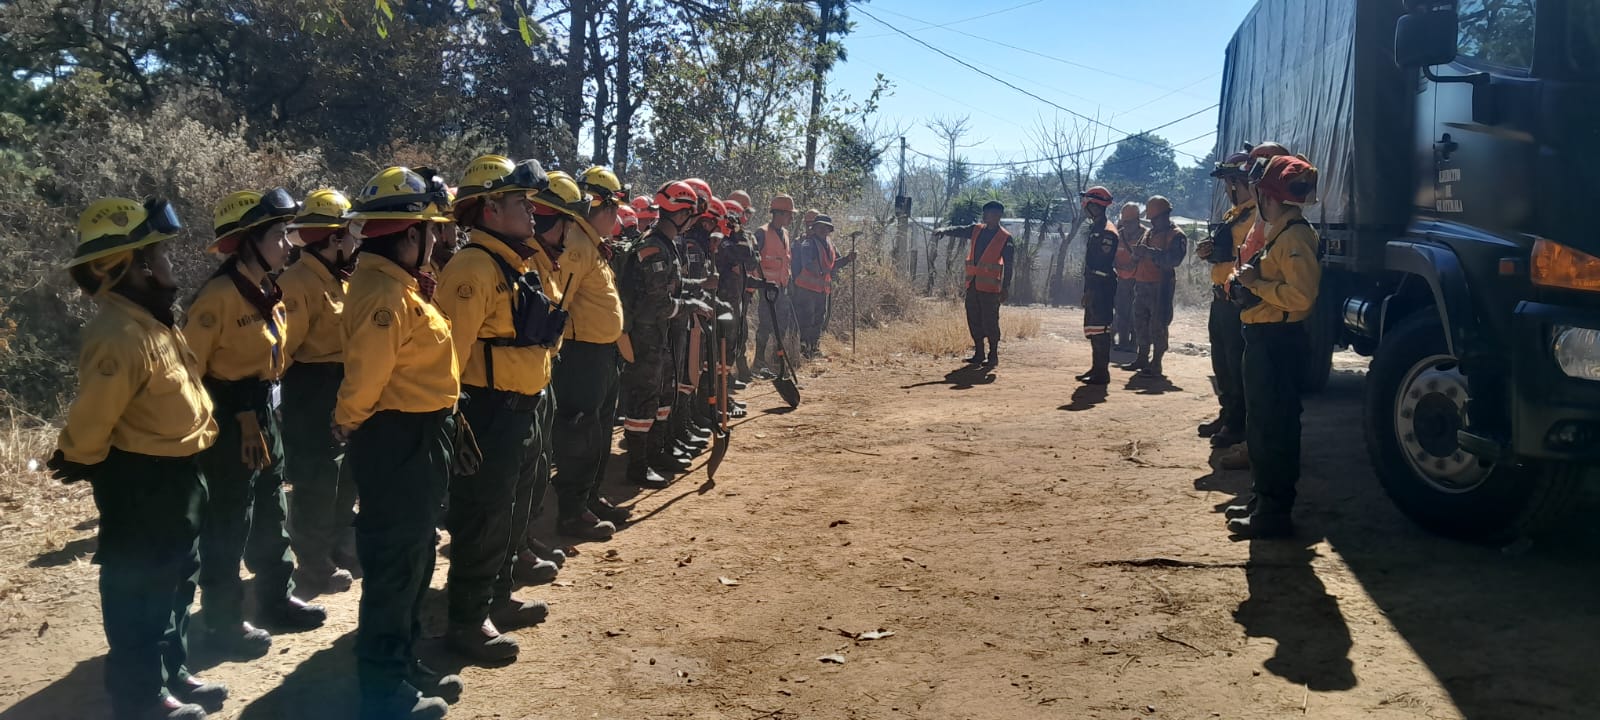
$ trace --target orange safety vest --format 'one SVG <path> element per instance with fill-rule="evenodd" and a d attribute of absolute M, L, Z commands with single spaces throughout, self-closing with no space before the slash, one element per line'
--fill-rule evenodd
<path fill-rule="evenodd" d="M 795 286 L 811 291 L 826 294 L 831 294 L 832 271 L 837 259 L 837 254 L 830 241 L 824 238 L 812 238 L 812 245 L 816 248 L 820 272 L 808 266 L 803 266 L 800 274 L 795 280 Z"/>
<path fill-rule="evenodd" d="M 1175 226 L 1170 226 L 1162 230 L 1150 229 L 1144 235 L 1142 243 L 1156 252 L 1163 253 L 1167 251 L 1179 229 Z M 1159 267 L 1151 257 L 1147 255 L 1140 258 L 1134 272 L 1134 278 L 1136 282 L 1149 283 L 1162 282 L 1165 278 L 1166 271 Z"/>
<path fill-rule="evenodd" d="M 982 223 L 975 225 L 970 238 L 965 270 L 965 274 L 971 287 L 976 291 L 997 294 L 1003 291 L 1004 263 L 1003 250 L 1012 235 L 1002 227 L 997 227 L 996 232 L 986 248 L 982 257 L 975 260 L 976 240 L 986 227 Z"/>
<path fill-rule="evenodd" d="M 761 268 L 760 273 L 752 271 L 748 276 L 760 280 L 763 273 L 767 280 L 781 287 L 788 286 L 790 278 L 790 251 L 788 242 L 781 230 L 774 228 L 769 224 L 756 229 L 760 235 L 759 260 Z"/>

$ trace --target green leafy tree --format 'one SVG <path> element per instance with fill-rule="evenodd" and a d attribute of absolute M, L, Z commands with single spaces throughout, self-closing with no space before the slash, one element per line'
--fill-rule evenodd
<path fill-rule="evenodd" d="M 1176 153 L 1170 142 L 1153 134 L 1141 133 L 1122 140 L 1098 169 L 1098 181 L 1107 187 L 1114 197 L 1143 200 L 1154 194 L 1163 194 L 1171 192 L 1178 175 L 1178 167 L 1175 160 Z"/>

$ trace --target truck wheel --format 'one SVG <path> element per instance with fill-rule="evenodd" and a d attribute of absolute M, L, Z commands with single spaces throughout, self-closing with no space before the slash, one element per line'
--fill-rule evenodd
<path fill-rule="evenodd" d="M 1370 460 L 1387 494 L 1402 512 L 1425 529 L 1450 537 L 1481 542 L 1501 542 L 1529 534 L 1559 518 L 1579 486 L 1580 469 L 1558 466 L 1519 465 L 1507 460 L 1492 464 L 1459 447 L 1456 432 L 1465 425 L 1465 410 L 1469 401 L 1469 385 L 1455 358 L 1449 353 L 1437 312 L 1431 307 L 1415 313 L 1385 334 L 1370 367 L 1365 390 L 1365 441 Z"/>
<path fill-rule="evenodd" d="M 1303 395 L 1314 395 L 1324 390 L 1329 382 L 1332 370 L 1332 357 L 1336 336 L 1336 326 L 1327 305 L 1326 298 L 1319 298 L 1310 317 L 1305 320 L 1310 354 L 1303 364 L 1300 388 Z"/>

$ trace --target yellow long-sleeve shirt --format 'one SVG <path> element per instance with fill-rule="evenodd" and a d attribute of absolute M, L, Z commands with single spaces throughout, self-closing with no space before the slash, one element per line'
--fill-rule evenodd
<path fill-rule="evenodd" d="M 290 360 L 283 344 L 288 321 L 282 301 L 274 306 L 275 322 L 269 324 L 241 293 L 230 276 L 226 273 L 211 279 L 203 286 L 189 310 L 183 328 L 184 335 L 199 362 L 201 375 L 225 381 L 249 379 L 278 380 Z"/>
<path fill-rule="evenodd" d="M 1268 245 L 1259 266 L 1261 277 L 1247 286 L 1264 301 L 1241 312 L 1241 321 L 1246 324 L 1293 322 L 1303 321 L 1310 315 L 1319 291 L 1321 276 L 1321 267 L 1317 257 L 1318 235 L 1308 224 L 1292 222 L 1302 219 L 1300 211 L 1295 209 L 1287 215 L 1264 227 Z"/>
<path fill-rule="evenodd" d="M 487 387 L 484 339 L 515 338 L 510 288 L 499 265 L 481 249 L 463 248 L 447 264 L 440 276 L 436 301 L 439 308 L 451 321 L 453 338 L 462 369 L 461 384 L 473 387 Z M 527 395 L 538 394 L 548 385 L 555 348 L 497 346 L 492 349 L 495 374 L 495 389 Z M 471 242 L 481 245 L 505 261 L 519 274 L 531 269 L 538 272 L 544 292 L 552 302 L 560 302 L 560 287 L 554 283 L 555 273 L 550 258 L 534 243 L 535 252 L 526 262 L 502 241 L 475 229 L 471 234 Z"/>
<path fill-rule="evenodd" d="M 1254 199 L 1233 207 L 1223 216 L 1223 223 L 1230 223 L 1231 238 L 1213 238 L 1214 243 L 1233 242 L 1232 255 L 1236 260 L 1244 243 L 1257 219 Z M 1211 282 L 1216 285 L 1225 285 L 1238 262 L 1222 262 L 1211 265 Z"/>
<path fill-rule="evenodd" d="M 345 282 L 338 280 L 318 258 L 302 255 L 301 259 L 282 273 L 278 281 L 283 293 L 283 303 L 287 314 L 286 351 L 293 363 L 335 363 L 343 360 L 343 342 L 340 318 L 347 288 Z"/>
<path fill-rule="evenodd" d="M 366 253 L 351 278 L 341 319 L 345 372 L 336 401 L 333 422 L 344 428 L 355 428 L 379 411 L 391 410 L 410 413 L 435 412 L 455 405 L 460 391 L 457 363 L 449 321 L 421 295 L 416 279 L 388 259 Z"/>
<path fill-rule="evenodd" d="M 105 460 L 111 447 L 134 453 L 163 457 L 188 457 L 213 445 L 219 429 L 213 418 L 211 400 L 201 384 L 199 364 L 181 332 L 160 322 L 146 309 L 118 294 L 108 293 L 98 299 L 100 310 L 83 331 L 83 346 L 78 359 L 79 389 L 57 443 L 67 461 L 91 465 Z"/>
<path fill-rule="evenodd" d="M 565 332 L 565 339 L 596 344 L 612 344 L 621 337 L 623 325 L 623 309 L 613 270 L 600 249 L 603 240 L 587 222 L 579 221 L 570 224 L 559 270 L 555 274 L 554 281 L 565 293 L 564 307 L 571 313 Z"/>

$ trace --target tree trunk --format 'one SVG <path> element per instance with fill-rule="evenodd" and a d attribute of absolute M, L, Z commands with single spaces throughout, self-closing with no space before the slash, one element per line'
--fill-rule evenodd
<path fill-rule="evenodd" d="M 615 142 L 612 160 L 613 169 L 620 178 L 625 177 L 630 158 L 631 124 L 634 110 L 631 92 L 632 82 L 631 34 L 633 27 L 631 16 L 631 0 L 616 0 L 616 23 L 617 29 L 615 75 L 616 118 L 615 129 Z"/>
<path fill-rule="evenodd" d="M 812 177 L 815 173 L 820 130 L 819 123 L 825 89 L 826 64 L 824 54 L 832 21 L 835 0 L 819 0 L 819 21 L 816 38 L 817 42 L 816 57 L 813 62 L 813 70 L 812 89 L 807 128 L 805 157 L 806 179 L 808 191 L 813 181 Z"/>
<path fill-rule="evenodd" d="M 563 117 L 570 140 L 570 147 L 576 150 L 581 130 L 584 106 L 583 93 L 586 75 L 585 61 L 587 28 L 589 19 L 589 0 L 570 0 L 568 47 L 565 83 L 565 99 Z"/>
<path fill-rule="evenodd" d="M 529 158 L 538 156 L 534 138 L 536 120 L 534 115 L 533 74 L 531 66 L 531 50 L 522 41 L 521 37 L 515 32 L 503 31 L 496 34 L 493 41 L 499 45 L 499 50 L 511 71 L 506 74 L 507 102 L 506 151 L 514 158 Z"/>
<path fill-rule="evenodd" d="M 590 63 L 593 67 L 596 86 L 594 101 L 591 164 L 605 164 L 609 155 L 610 135 L 606 116 L 610 113 L 611 97 L 607 74 L 607 68 L 600 41 L 600 25 L 597 8 L 595 21 L 588 23 L 587 45 Z"/>

